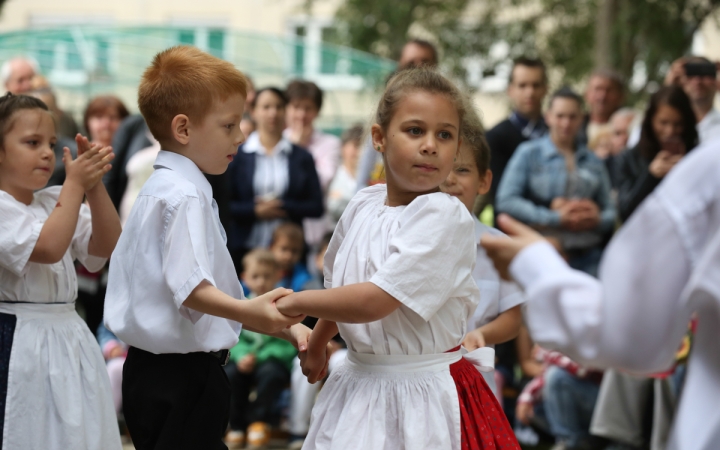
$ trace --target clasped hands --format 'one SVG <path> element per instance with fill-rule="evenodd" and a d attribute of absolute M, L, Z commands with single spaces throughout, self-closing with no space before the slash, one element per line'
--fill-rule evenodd
<path fill-rule="evenodd" d="M 588 231 L 596 228 L 600 221 L 600 211 L 598 205 L 590 199 L 569 199 L 561 197 L 557 197 L 551 202 L 550 209 L 556 211 L 560 214 L 561 227 L 571 231 Z"/>

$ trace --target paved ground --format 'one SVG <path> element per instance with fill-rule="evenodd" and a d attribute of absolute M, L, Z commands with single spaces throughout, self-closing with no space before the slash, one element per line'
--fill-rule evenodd
<path fill-rule="evenodd" d="M 276 440 L 278 439 L 271 441 L 271 443 L 269 447 L 266 448 L 269 450 L 286 450 L 287 448 L 286 441 L 284 440 Z M 133 450 L 135 449 L 133 445 L 129 443 L 123 446 L 123 450 Z"/>

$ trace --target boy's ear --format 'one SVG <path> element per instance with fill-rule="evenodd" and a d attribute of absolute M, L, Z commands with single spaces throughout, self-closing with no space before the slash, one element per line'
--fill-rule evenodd
<path fill-rule="evenodd" d="M 481 183 L 479 185 L 477 195 L 484 195 L 488 193 L 491 187 L 493 176 L 491 169 L 487 169 L 484 175 L 481 179 Z"/>
<path fill-rule="evenodd" d="M 176 141 L 182 145 L 186 145 L 189 143 L 190 125 L 190 120 L 187 115 L 183 114 L 178 114 L 172 119 L 171 126 L 171 132 L 173 137 Z"/>
<path fill-rule="evenodd" d="M 386 139 L 382 129 L 379 124 L 374 124 L 371 128 L 371 135 L 373 148 L 377 151 L 381 153 L 385 152 L 386 143 Z"/>

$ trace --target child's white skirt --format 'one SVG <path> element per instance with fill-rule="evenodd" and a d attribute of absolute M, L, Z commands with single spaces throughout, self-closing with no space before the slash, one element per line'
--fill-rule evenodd
<path fill-rule="evenodd" d="M 347 362 L 331 374 L 320 393 L 312 414 L 310 430 L 303 446 L 303 450 L 328 449 L 418 450 L 422 449 L 447 450 L 460 449 L 461 435 L 459 399 L 455 382 L 451 376 L 449 366 L 461 359 L 461 352 L 412 356 L 406 355 L 370 355 L 348 351 Z"/>
<path fill-rule="evenodd" d="M 36 449 L 111 450 L 122 448 L 105 364 L 99 346 L 86 325 L 76 313 L 73 304 L 16 304 L 0 303 L 0 404 L 4 400 L 4 420 L 2 424 L 2 449 Z"/>

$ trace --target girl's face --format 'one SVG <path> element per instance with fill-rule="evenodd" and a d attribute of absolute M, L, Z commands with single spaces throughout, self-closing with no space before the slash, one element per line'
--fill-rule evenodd
<path fill-rule="evenodd" d="M 463 143 L 460 147 L 460 151 L 454 163 L 452 170 L 440 187 L 441 191 L 458 198 L 467 208 L 471 212 L 477 195 L 484 195 L 489 191 L 492 179 L 492 171 L 486 170 L 484 174 L 479 173 L 470 145 Z"/>
<path fill-rule="evenodd" d="M 274 92 L 267 90 L 260 93 L 256 101 L 252 114 L 257 126 L 258 131 L 269 133 L 275 135 L 279 135 L 282 133 L 284 126 L 285 106 L 281 98 L 277 96 Z"/>
<path fill-rule="evenodd" d="M 653 131 L 658 140 L 662 144 L 672 139 L 681 137 L 683 130 L 683 121 L 680 112 L 676 109 L 666 104 L 660 104 L 652 119 L 652 125 Z"/>
<path fill-rule="evenodd" d="M 48 112 L 38 109 L 25 109 L 14 113 L 11 117 L 12 125 L 9 131 L 5 134 L 0 153 L 0 188 L 12 195 L 31 193 L 46 186 L 55 166 L 55 158 L 54 147 L 56 143 L 55 125 L 52 118 Z"/>
<path fill-rule="evenodd" d="M 380 152 L 384 154 L 386 178 L 389 192 L 394 189 L 396 193 L 408 194 L 422 194 L 436 191 L 452 169 L 454 159 L 458 153 L 459 135 L 459 116 L 456 106 L 444 95 L 421 92 L 408 93 L 399 104 L 386 130 L 375 124 L 372 129 L 373 143 L 375 147 L 380 146 Z"/>
<path fill-rule="evenodd" d="M 88 118 L 88 133 L 92 141 L 107 146 L 111 145 L 113 137 L 121 122 L 120 114 L 112 108 L 108 108 L 103 114 L 92 116 Z"/>

